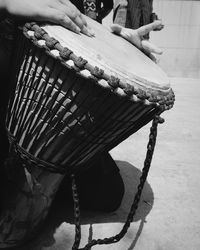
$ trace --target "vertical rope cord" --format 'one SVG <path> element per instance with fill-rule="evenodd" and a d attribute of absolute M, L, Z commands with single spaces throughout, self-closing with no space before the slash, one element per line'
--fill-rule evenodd
<path fill-rule="evenodd" d="M 77 190 L 75 186 L 73 186 L 74 185 L 75 185 L 74 175 L 72 175 L 72 179 L 73 193 L 74 197 L 73 197 L 75 202 L 74 205 L 75 208 L 74 213 L 75 217 L 76 229 L 75 241 L 72 250 L 86 250 L 90 250 L 92 246 L 99 244 L 99 245 L 106 244 L 110 244 L 115 243 L 121 240 L 127 232 L 129 228 L 138 207 L 142 192 L 150 167 L 153 155 L 156 142 L 157 134 L 157 129 L 158 123 L 162 123 L 165 121 L 158 114 L 153 120 L 151 128 L 150 127 L 149 141 L 147 145 L 147 150 L 146 157 L 144 162 L 144 166 L 142 170 L 142 174 L 140 178 L 140 182 L 138 186 L 136 195 L 135 196 L 129 213 L 127 217 L 127 219 L 122 229 L 119 233 L 112 237 L 101 239 L 93 240 L 91 241 L 87 244 L 83 248 L 79 249 L 77 243 L 80 243 L 80 220 L 79 216 L 80 216 L 79 206 L 77 198 Z"/>
<path fill-rule="evenodd" d="M 80 210 L 79 201 L 78 192 L 75 180 L 75 178 L 74 174 L 71 175 L 72 187 L 72 192 L 74 204 L 74 211 L 75 227 L 75 238 L 74 243 L 72 247 L 72 250 L 77 250 L 79 246 L 81 239 L 81 233 L 80 216 Z"/>

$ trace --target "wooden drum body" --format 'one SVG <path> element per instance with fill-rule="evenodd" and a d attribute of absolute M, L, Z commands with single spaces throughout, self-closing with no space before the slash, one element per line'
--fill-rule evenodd
<path fill-rule="evenodd" d="M 108 151 L 148 122 L 163 109 L 170 108 L 173 103 L 173 93 L 169 85 L 169 80 L 161 70 L 143 54 L 133 46 L 119 37 L 112 34 L 101 25 L 91 20 L 89 22 L 96 31 L 96 37 L 93 38 L 75 34 L 61 27 L 50 26 L 44 27 L 46 34 L 36 25 L 30 25 L 25 33 L 29 40 L 23 36 L 19 37 L 16 59 L 20 64 L 12 81 L 16 86 L 9 105 L 9 110 L 7 118 L 7 126 L 10 137 L 15 143 L 21 155 L 27 154 L 33 161 L 37 159 L 57 172 L 70 171 L 86 162 L 95 154 L 106 150 Z M 53 36 L 56 40 L 49 38 Z M 61 40 L 66 39 L 67 43 Z"/>
<path fill-rule="evenodd" d="M 15 54 L 10 81 L 13 87 L 10 99 L 7 116 L 6 125 L 12 150 L 19 159 L 24 167 L 37 182 L 38 172 L 44 171 L 47 177 L 55 175 L 57 187 L 64 176 L 59 174 L 69 174 L 81 171 L 83 166 L 97 154 L 110 150 L 150 121 L 158 114 L 172 107 L 174 102 L 174 94 L 169 84 L 169 80 L 161 69 L 135 47 L 123 39 L 113 34 L 103 26 L 87 18 L 89 24 L 95 32 L 96 36 L 92 38 L 84 35 L 79 35 L 57 26 L 48 26 L 40 27 L 34 23 L 28 24 L 22 29 L 18 30 Z M 52 192 L 48 190 L 51 198 L 57 189 L 54 185 Z M 49 185 L 48 181 L 43 185 Z M 0 235 L 0 246 L 2 241 Z M 22 237 L 24 232 L 20 232 Z"/>

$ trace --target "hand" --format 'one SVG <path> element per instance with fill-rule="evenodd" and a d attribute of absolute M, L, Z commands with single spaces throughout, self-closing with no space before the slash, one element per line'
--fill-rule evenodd
<path fill-rule="evenodd" d="M 89 28 L 85 19 L 78 9 L 68 0 L 32 0 L 34 1 L 28 0 L 4 0 L 4 8 L 7 12 L 7 13 L 16 18 L 24 18 L 37 21 L 47 21 L 62 25 L 63 26 L 77 33 L 81 32 L 89 36 L 94 36 L 93 32 Z"/>
<path fill-rule="evenodd" d="M 163 28 L 163 24 L 158 20 L 154 21 L 154 22 L 147 25 L 145 25 L 139 28 L 134 30 L 134 29 L 125 28 L 117 24 L 112 24 L 111 27 L 111 31 L 119 35 L 124 38 L 130 42 L 145 53 L 146 54 L 154 61 L 156 62 L 157 60 L 153 54 L 152 53 L 158 54 L 162 54 L 163 52 L 162 50 L 155 45 L 149 42 L 149 40 L 145 39 L 144 38 L 145 35 L 154 30 Z"/>

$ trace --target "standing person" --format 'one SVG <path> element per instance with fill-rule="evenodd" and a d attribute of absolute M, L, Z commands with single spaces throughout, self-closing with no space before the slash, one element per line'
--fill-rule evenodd
<path fill-rule="evenodd" d="M 114 9 L 113 22 L 118 24 L 124 27 L 133 29 L 137 29 L 142 26 L 150 23 L 159 18 L 157 16 L 153 11 L 153 0 L 115 0 L 114 7 Z"/>
<path fill-rule="evenodd" d="M 113 8 L 113 0 L 83 0 L 84 10 L 85 15 L 86 15 L 99 22 L 100 23 L 102 23 L 102 20 L 110 13 Z"/>

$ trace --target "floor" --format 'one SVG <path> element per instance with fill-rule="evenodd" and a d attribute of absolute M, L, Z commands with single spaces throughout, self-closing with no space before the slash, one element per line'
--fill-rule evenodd
<path fill-rule="evenodd" d="M 98 250 L 164 250 L 200 250 L 200 197 L 199 193 L 200 187 L 200 156 L 199 152 L 200 144 L 200 115 L 199 110 L 200 102 L 199 98 L 200 94 L 200 80 L 188 79 L 181 79 L 171 78 L 171 84 L 176 96 L 176 101 L 173 109 L 164 113 L 163 117 L 166 123 L 159 125 L 157 143 L 149 175 L 143 191 L 142 196 L 137 213 L 125 237 L 119 242 L 111 245 L 95 246 L 91 249 Z M 81 212 L 82 234 L 81 247 L 85 246 L 89 239 L 103 238 L 117 234 L 121 229 L 125 220 L 134 196 L 138 183 L 146 151 L 146 147 L 150 124 L 148 124 L 111 151 L 111 154 L 116 161 L 120 169 L 125 185 L 126 190 L 124 198 L 120 207 L 116 212 L 108 214 L 89 213 L 85 211 Z M 67 250 L 72 248 L 74 237 L 74 226 L 72 220 L 72 210 L 68 211 L 65 205 L 57 207 L 35 240 L 19 250 Z"/>

